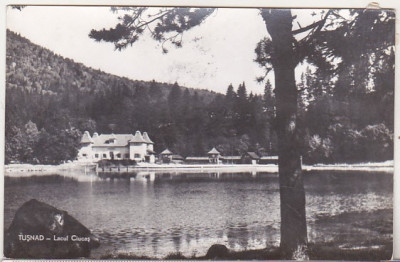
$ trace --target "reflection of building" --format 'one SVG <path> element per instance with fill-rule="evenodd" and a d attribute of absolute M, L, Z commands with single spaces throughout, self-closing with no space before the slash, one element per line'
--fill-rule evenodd
<path fill-rule="evenodd" d="M 86 130 L 81 140 L 81 147 L 78 153 L 78 161 L 87 162 L 97 162 L 101 160 L 123 160 L 125 159 L 134 160 L 138 162 L 147 162 L 154 163 L 155 158 L 153 148 L 153 143 L 145 131 L 142 136 L 141 131 L 136 131 L 135 135 L 129 134 L 103 134 L 99 135 L 95 132 L 92 137 Z"/>

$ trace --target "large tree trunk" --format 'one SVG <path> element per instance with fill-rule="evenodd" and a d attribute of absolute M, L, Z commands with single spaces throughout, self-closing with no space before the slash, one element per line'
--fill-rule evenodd
<path fill-rule="evenodd" d="M 273 49 L 271 56 L 275 77 L 276 113 L 276 129 L 278 136 L 279 166 L 279 172 L 281 211 L 281 248 L 284 258 L 291 259 L 307 259 L 307 232 L 305 210 L 305 194 L 303 182 L 299 144 L 299 138 L 297 134 L 297 90 L 295 80 L 295 67 L 297 63 L 294 48 L 294 39 L 292 33 L 292 16 L 290 10 L 278 9 L 263 9 L 262 16 L 266 24 L 267 29 L 271 37 Z"/>

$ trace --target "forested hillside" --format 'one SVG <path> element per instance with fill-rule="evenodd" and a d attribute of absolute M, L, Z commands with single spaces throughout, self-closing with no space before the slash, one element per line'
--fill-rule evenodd
<path fill-rule="evenodd" d="M 103 133 L 133 133 L 137 130 L 147 131 L 155 143 L 155 150 L 159 152 L 167 147 L 177 153 L 184 155 L 204 155 L 210 147 L 218 145 L 224 153 L 237 154 L 247 150 L 252 146 L 257 150 L 267 143 L 265 129 L 266 122 L 263 118 L 261 97 L 246 94 L 244 83 L 237 102 L 234 91 L 229 100 L 222 95 L 204 90 L 192 89 L 164 83 L 135 81 L 101 72 L 55 54 L 8 30 L 7 35 L 7 75 L 6 108 L 6 161 L 39 162 L 46 163 L 74 159 L 81 134 L 85 131 Z"/>
<path fill-rule="evenodd" d="M 254 151 L 261 155 L 276 153 L 277 144 L 274 130 L 275 102 L 273 88 L 269 82 L 259 88 L 265 90 L 262 96 L 247 93 L 245 82 L 237 87 L 228 86 L 225 95 L 203 90 L 186 88 L 175 84 L 135 81 L 95 70 L 53 53 L 8 30 L 7 34 L 6 113 L 6 163 L 13 161 L 35 163 L 56 163 L 75 159 L 81 134 L 87 129 L 90 133 L 133 133 L 137 130 L 147 131 L 154 142 L 157 153 L 166 148 L 184 156 L 191 155 L 203 155 L 214 146 L 225 155 L 236 155 L 248 151 Z M 305 162 L 381 161 L 393 158 L 393 103 L 394 67 L 385 67 L 383 62 L 375 72 L 374 82 L 369 87 L 357 81 L 357 74 L 347 68 L 335 83 L 320 81 L 327 77 L 311 70 L 304 73 L 299 84 L 300 119 L 303 141 L 301 145 Z M 394 53 L 389 53 L 386 59 L 394 59 Z"/>

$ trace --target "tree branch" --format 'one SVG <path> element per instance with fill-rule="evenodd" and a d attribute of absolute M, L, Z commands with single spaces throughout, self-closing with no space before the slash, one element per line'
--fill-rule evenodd
<path fill-rule="evenodd" d="M 321 20 L 302 28 L 300 28 L 296 30 L 292 31 L 293 36 L 294 35 L 305 32 L 318 26 L 320 26 L 321 23 L 325 23 L 326 18 L 325 18 Z"/>
<path fill-rule="evenodd" d="M 309 34 L 306 38 L 310 37 L 315 34 L 322 30 L 322 29 L 324 26 L 328 17 L 332 14 L 332 10 L 330 10 L 325 14 L 324 18 L 305 27 L 292 31 L 293 35 L 301 33 L 307 31 L 311 29 L 314 29 L 312 33 Z"/>
<path fill-rule="evenodd" d="M 305 52 L 305 49 L 310 48 L 312 48 L 312 41 L 317 34 L 321 31 L 325 24 L 327 19 L 332 12 L 332 10 L 329 10 L 325 15 L 323 19 L 308 26 L 297 30 L 293 31 L 299 33 L 299 30 L 303 29 L 307 29 L 300 32 L 304 32 L 311 29 L 313 29 L 308 34 L 306 37 L 299 41 L 296 41 L 293 37 L 297 51 L 296 53 L 298 57 L 297 58 L 296 63 L 297 63 L 303 60 L 306 56 L 307 52 Z"/>
<path fill-rule="evenodd" d="M 268 67 L 264 69 L 266 70 L 263 76 L 256 77 L 256 81 L 259 83 L 263 82 L 268 75 L 270 71 L 271 72 L 272 71 L 272 67 Z"/>
<path fill-rule="evenodd" d="M 137 28 L 140 28 L 146 26 L 159 19 L 160 19 L 173 11 L 172 9 L 170 10 L 164 12 L 166 13 L 163 13 L 163 14 L 156 17 L 148 21 L 141 24 L 139 24 L 135 27 Z"/>

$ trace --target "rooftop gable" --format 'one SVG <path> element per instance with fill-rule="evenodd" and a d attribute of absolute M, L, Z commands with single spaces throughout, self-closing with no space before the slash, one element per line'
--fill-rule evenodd
<path fill-rule="evenodd" d="M 128 142 L 135 143 L 146 143 L 146 142 L 142 135 L 140 131 L 136 131 L 135 136 L 133 136 L 133 138 Z"/>
<path fill-rule="evenodd" d="M 253 159 L 259 159 L 260 157 L 254 152 L 247 152 L 246 154 L 252 158 Z"/>
<path fill-rule="evenodd" d="M 168 149 L 166 149 L 159 154 L 163 155 L 173 155 L 173 153 Z"/>
<path fill-rule="evenodd" d="M 83 144 L 89 143 L 93 143 L 93 141 L 88 131 L 85 131 L 81 139 L 80 143 Z"/>
<path fill-rule="evenodd" d="M 148 132 L 143 132 L 143 138 L 146 143 L 150 144 L 154 144 L 149 137 L 147 133 Z"/>
<path fill-rule="evenodd" d="M 217 154 L 217 155 L 221 153 L 214 147 L 206 154 Z"/>

